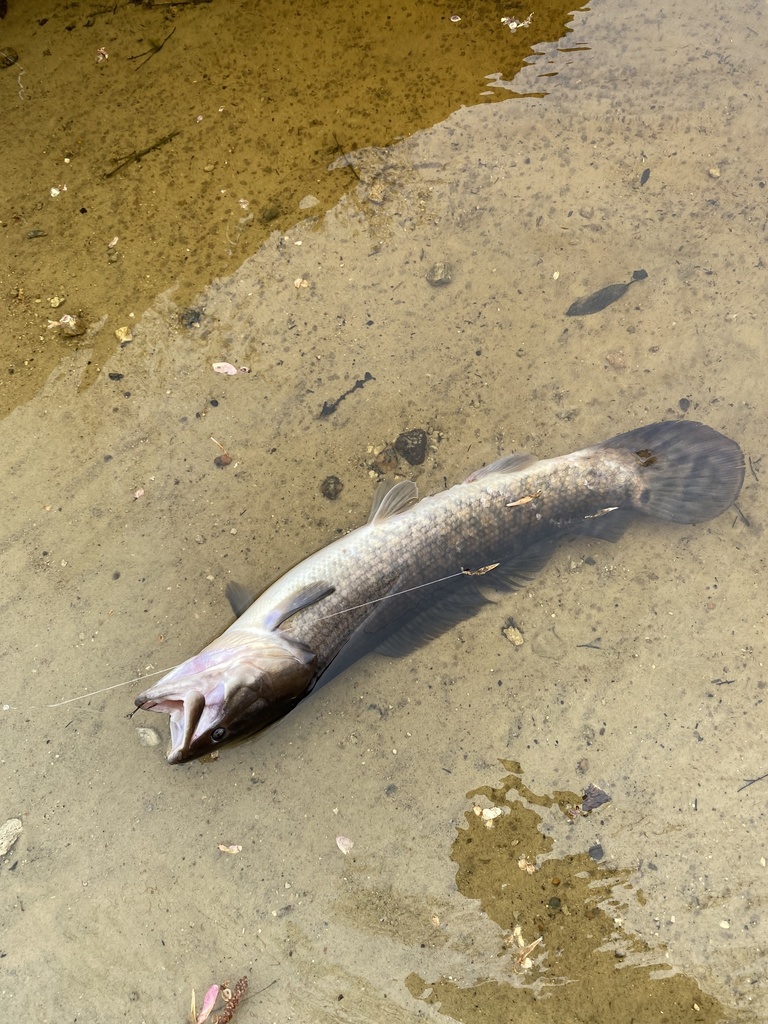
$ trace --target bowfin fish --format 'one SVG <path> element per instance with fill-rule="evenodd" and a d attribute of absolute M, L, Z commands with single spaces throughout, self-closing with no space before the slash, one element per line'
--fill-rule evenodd
<path fill-rule="evenodd" d="M 648 277 L 647 271 L 641 269 L 634 271 L 632 277 L 629 282 L 608 285 L 589 295 L 574 301 L 566 312 L 566 316 L 585 316 L 601 311 L 621 298 L 628 290 L 632 284 Z"/>
<path fill-rule="evenodd" d="M 379 485 L 368 522 L 297 564 L 252 602 L 243 589 L 229 584 L 227 591 L 238 619 L 199 654 L 175 668 L 136 699 L 137 708 L 169 714 L 171 739 L 168 761 L 174 765 L 203 755 L 227 741 L 254 734 L 286 714 L 307 696 L 374 649 L 389 656 L 403 655 L 477 613 L 495 593 L 522 588 L 543 570 L 561 538 L 581 534 L 616 541 L 638 516 L 679 523 L 700 523 L 722 514 L 738 496 L 744 477 L 744 459 L 739 445 L 706 425 L 687 421 L 657 423 L 615 436 L 599 444 L 559 458 L 539 459 L 525 452 L 507 456 L 471 474 L 463 483 L 420 500 L 413 482 Z"/>

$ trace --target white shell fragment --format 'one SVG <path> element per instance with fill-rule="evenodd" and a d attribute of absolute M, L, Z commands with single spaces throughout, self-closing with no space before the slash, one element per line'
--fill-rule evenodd
<path fill-rule="evenodd" d="M 473 810 L 474 814 L 482 819 L 484 825 L 489 829 L 494 828 L 495 820 L 504 813 L 502 808 L 496 807 L 488 808 L 484 808 L 479 805 L 473 805 Z"/>
<path fill-rule="evenodd" d="M 136 733 L 139 744 L 145 747 L 154 747 L 160 745 L 161 741 L 159 733 L 153 727 L 136 727 Z"/>
<path fill-rule="evenodd" d="M 5 856 L 11 849 L 21 835 L 23 828 L 22 821 L 17 818 L 12 818 L 5 821 L 0 827 L 0 857 Z"/>
<path fill-rule="evenodd" d="M 216 362 L 212 364 L 212 368 L 215 372 L 227 375 L 238 375 L 238 369 L 232 364 L 228 362 Z"/>
<path fill-rule="evenodd" d="M 355 843 L 350 839 L 342 835 L 336 835 L 336 843 L 340 851 L 345 855 L 349 854 Z"/>
<path fill-rule="evenodd" d="M 501 808 L 497 807 L 491 808 L 485 808 L 482 810 L 481 817 L 485 820 L 492 820 L 500 816 L 503 812 Z"/>

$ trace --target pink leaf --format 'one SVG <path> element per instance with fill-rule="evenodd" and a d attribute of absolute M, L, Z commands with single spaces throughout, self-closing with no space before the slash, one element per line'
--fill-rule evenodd
<path fill-rule="evenodd" d="M 196 1024 L 204 1024 L 212 1011 L 218 997 L 219 991 L 219 986 L 215 983 L 206 992 L 201 1009 L 196 1018 Z"/>

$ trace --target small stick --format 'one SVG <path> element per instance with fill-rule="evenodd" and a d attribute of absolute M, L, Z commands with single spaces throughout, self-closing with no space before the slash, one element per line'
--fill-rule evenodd
<path fill-rule="evenodd" d="M 745 779 L 742 786 L 738 787 L 737 792 L 741 792 L 741 791 L 758 782 L 768 779 L 768 772 L 764 774 L 752 779 Z"/>
<path fill-rule="evenodd" d="M 104 174 L 104 179 L 109 179 L 124 167 L 134 162 L 138 162 L 145 156 L 151 152 L 171 142 L 174 138 L 180 134 L 180 130 L 176 130 L 159 139 L 143 150 L 133 152 L 122 160 L 110 171 Z"/>
<path fill-rule="evenodd" d="M 135 70 L 137 70 L 145 64 L 155 55 L 160 52 L 166 43 L 176 31 L 176 27 L 174 27 L 168 35 L 158 44 L 152 44 L 151 49 L 137 55 L 132 56 L 127 59 L 132 60 L 137 60 L 142 57 L 147 58 L 136 66 Z"/>
<path fill-rule="evenodd" d="M 359 182 L 361 178 L 353 164 L 351 163 L 350 158 L 341 145 L 335 132 L 333 134 L 336 144 L 336 149 L 342 156 L 344 158 L 345 164 L 352 172 Z"/>

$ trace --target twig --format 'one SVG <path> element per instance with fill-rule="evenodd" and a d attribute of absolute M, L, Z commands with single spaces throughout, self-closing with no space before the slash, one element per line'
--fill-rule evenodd
<path fill-rule="evenodd" d="M 737 792 L 741 792 L 741 791 L 758 782 L 768 779 L 768 772 L 764 774 L 752 779 L 745 779 L 742 786 L 738 787 Z"/>
<path fill-rule="evenodd" d="M 174 138 L 180 134 L 180 130 L 176 130 L 159 139 L 143 150 L 133 152 L 122 160 L 110 171 L 104 174 L 105 179 L 110 178 L 123 168 L 128 165 L 134 162 L 138 162 L 145 156 L 151 152 L 171 142 Z"/>
<path fill-rule="evenodd" d="M 132 56 L 127 59 L 132 60 L 137 60 L 142 57 L 146 57 L 146 59 L 136 66 L 135 70 L 138 70 L 147 63 L 149 59 L 161 51 L 165 44 L 176 31 L 176 27 L 174 26 L 170 33 L 159 44 L 154 42 L 149 50 L 137 55 Z"/>
<path fill-rule="evenodd" d="M 349 156 L 344 150 L 335 132 L 333 134 L 336 144 L 336 148 L 343 158 L 344 158 L 345 164 L 352 172 L 359 182 L 361 180 L 360 176 L 351 161 Z"/>

